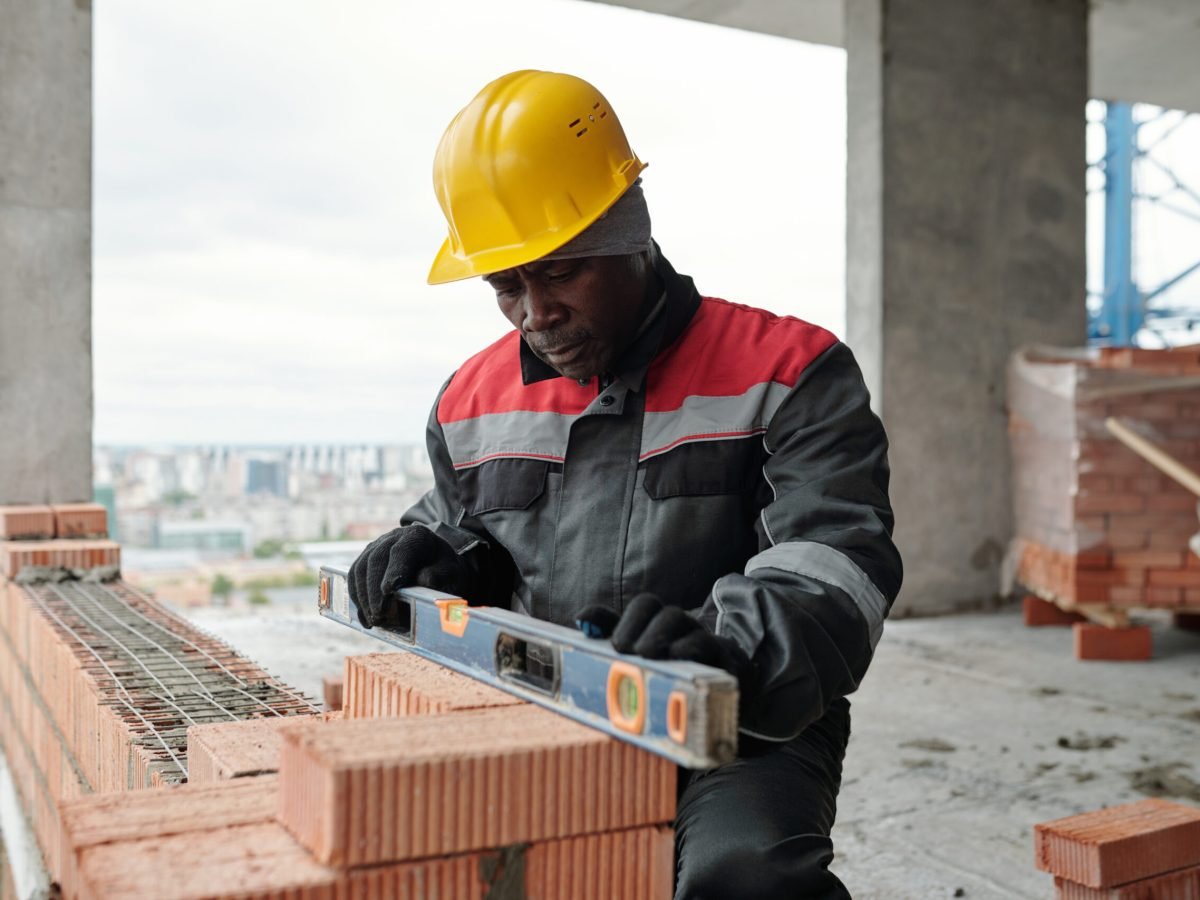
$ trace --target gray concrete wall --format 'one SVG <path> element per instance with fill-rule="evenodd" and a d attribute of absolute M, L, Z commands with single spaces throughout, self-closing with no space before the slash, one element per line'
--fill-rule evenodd
<path fill-rule="evenodd" d="M 1084 106 L 1087 99 L 1087 0 L 992 0 L 986 4 L 951 0 L 848 0 L 846 10 L 848 65 L 848 341 L 856 350 L 890 435 L 893 498 L 907 578 L 895 614 L 925 614 L 983 605 L 997 595 L 1000 564 L 1012 527 L 1004 388 L 1005 364 L 1013 348 L 1028 341 L 1081 345 L 1085 338 L 1085 193 Z"/>
<path fill-rule="evenodd" d="M 91 500 L 92 492 L 91 214 L 92 110 L 92 14 L 88 0 L 0 0 L 0 503 Z"/>

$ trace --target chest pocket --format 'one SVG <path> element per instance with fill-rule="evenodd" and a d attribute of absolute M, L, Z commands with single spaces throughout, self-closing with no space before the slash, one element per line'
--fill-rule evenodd
<path fill-rule="evenodd" d="M 473 516 L 500 510 L 521 510 L 529 508 L 545 491 L 547 475 L 551 464 L 545 461 L 522 459 L 496 459 L 458 473 L 458 482 L 468 514 Z"/>
<path fill-rule="evenodd" d="M 705 496 L 752 493 L 758 482 L 764 455 L 760 440 L 753 438 L 688 443 L 645 461 L 644 489 L 653 500 L 660 500 L 683 496 Z"/>

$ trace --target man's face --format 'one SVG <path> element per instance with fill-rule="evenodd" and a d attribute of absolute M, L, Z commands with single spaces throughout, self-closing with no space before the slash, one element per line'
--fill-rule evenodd
<path fill-rule="evenodd" d="M 488 275 L 484 280 L 494 289 L 501 312 L 521 333 L 533 353 L 565 377 L 583 380 L 606 372 L 633 337 L 641 320 L 647 297 L 646 277 L 627 257 L 611 256 L 538 262 Z"/>

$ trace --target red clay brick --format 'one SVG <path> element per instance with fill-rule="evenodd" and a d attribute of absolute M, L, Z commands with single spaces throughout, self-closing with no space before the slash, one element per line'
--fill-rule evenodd
<path fill-rule="evenodd" d="M 526 897 L 530 900 L 556 900 L 563 897 L 572 900 L 665 900 L 672 895 L 674 878 L 674 837 L 672 829 L 651 827 L 606 833 L 533 844 L 526 853 Z"/>
<path fill-rule="evenodd" d="M 107 512 L 104 506 L 94 503 L 79 503 L 75 504 L 58 504 L 53 506 L 55 522 L 55 533 L 57 537 L 69 539 L 92 538 L 104 538 L 108 536 L 107 523 Z"/>
<path fill-rule="evenodd" d="M 1150 587 L 1145 589 L 1144 600 L 1147 606 L 1162 608 L 1169 608 L 1181 605 L 1184 591 L 1180 588 L 1160 587 Z"/>
<path fill-rule="evenodd" d="M 278 806 L 278 780 L 275 776 L 209 785 L 174 785 L 155 790 L 91 795 L 64 803 L 60 809 L 61 842 L 66 851 L 65 865 L 60 878 L 64 896 L 70 899 L 79 895 L 78 858 L 88 849 L 100 845 L 185 834 L 272 821 Z"/>
<path fill-rule="evenodd" d="M 1183 550 L 1171 551 L 1123 551 L 1112 554 L 1114 565 L 1121 566 L 1143 568 L 1155 568 L 1178 569 L 1182 567 L 1184 562 L 1184 554 Z"/>
<path fill-rule="evenodd" d="M 1184 512 L 1195 513 L 1197 504 L 1196 497 L 1189 492 L 1180 491 L 1173 493 L 1161 493 L 1148 496 L 1146 500 L 1146 511 L 1151 513 L 1156 512 Z"/>
<path fill-rule="evenodd" d="M 480 708 L 521 705 L 525 701 L 409 652 L 402 651 L 377 653 L 345 658 L 343 708 L 347 719 L 390 717 L 449 712 Z"/>
<path fill-rule="evenodd" d="M 50 506 L 0 506 L 0 540 L 46 539 L 54 537 L 54 517 Z"/>
<path fill-rule="evenodd" d="M 1146 589 L 1141 587 L 1114 587 L 1109 592 L 1109 600 L 1114 607 L 1123 608 L 1131 608 L 1145 605 L 1145 595 Z"/>
<path fill-rule="evenodd" d="M 1085 620 L 1080 615 L 1063 610 L 1056 604 L 1042 599 L 1034 595 L 1026 595 L 1023 599 L 1023 612 L 1024 624 L 1029 627 L 1052 626 L 1067 626 Z"/>
<path fill-rule="evenodd" d="M 1152 586 L 1189 588 L 1200 588 L 1200 570 L 1190 569 L 1156 569 L 1149 572 L 1148 583 Z"/>
<path fill-rule="evenodd" d="M 1109 888 L 1093 888 L 1071 882 L 1059 877 L 1055 877 L 1056 895 L 1059 900 L 1197 900 L 1200 896 L 1200 867 L 1191 867 L 1152 877 Z"/>
<path fill-rule="evenodd" d="M 322 680 L 322 688 L 324 704 L 326 711 L 341 711 L 343 707 L 344 693 L 344 680 L 342 676 L 325 676 Z"/>
<path fill-rule="evenodd" d="M 1142 626 L 1115 628 L 1089 623 L 1076 623 L 1073 627 L 1075 658 L 1082 660 L 1143 661 L 1152 658 L 1152 636 L 1149 628 Z"/>
<path fill-rule="evenodd" d="M 1082 515 L 1093 514 L 1140 513 L 1146 509 L 1147 498 L 1143 494 L 1135 493 L 1088 493 L 1076 495 L 1074 506 L 1075 512 Z"/>
<path fill-rule="evenodd" d="M 340 718 L 340 712 L 330 712 L 317 716 L 291 716 L 265 717 L 228 722 L 209 723 L 190 726 L 187 732 L 188 737 L 187 752 L 189 783 L 204 784 L 277 772 L 279 767 L 280 745 L 279 728 L 301 718 L 328 721 Z"/>
<path fill-rule="evenodd" d="M 33 566 L 88 570 L 100 567 L 120 567 L 120 549 L 118 543 L 107 540 L 57 540 L 0 542 L 0 574 L 12 579 L 24 568 Z"/>
<path fill-rule="evenodd" d="M 1114 551 L 1129 550 L 1138 550 L 1146 548 L 1149 543 L 1149 534 L 1145 529 L 1123 528 L 1114 528 L 1104 533 L 1103 542 Z"/>
<path fill-rule="evenodd" d="M 676 770 L 671 762 L 534 705 L 521 705 L 426 716 L 345 721 L 314 729 L 299 723 L 282 729 L 280 820 L 323 864 L 369 865 L 672 821 L 674 815 Z"/>
<path fill-rule="evenodd" d="M 1108 569 L 1112 564 L 1113 558 L 1112 554 L 1106 551 L 1085 551 L 1076 554 L 1075 559 L 1076 566 L 1081 569 Z"/>
<path fill-rule="evenodd" d="M 1035 861 L 1038 868 L 1087 887 L 1100 888 L 1123 884 L 1200 863 L 1200 809 L 1160 799 L 1149 799 L 1035 825 Z"/>
<path fill-rule="evenodd" d="M 525 848 L 495 849 L 358 869 L 338 869 L 317 863 L 277 822 L 261 822 L 162 837 L 116 842 L 88 847 L 79 855 L 83 900 L 316 900 L 338 897 L 359 900 L 480 900 L 497 895 L 492 886 L 503 873 L 504 859 L 525 856 L 524 885 L 513 885 L 527 900 L 665 900 L 671 892 L 673 839 L 671 829 L 650 827 L 537 843 Z M 560 885 L 572 884 L 580 893 L 561 893 Z"/>
<path fill-rule="evenodd" d="M 1093 585 L 1099 585 L 1137 587 L 1146 583 L 1147 573 L 1146 568 L 1111 568 L 1106 570 L 1081 570 L 1075 573 L 1075 583 L 1082 586 Z"/>

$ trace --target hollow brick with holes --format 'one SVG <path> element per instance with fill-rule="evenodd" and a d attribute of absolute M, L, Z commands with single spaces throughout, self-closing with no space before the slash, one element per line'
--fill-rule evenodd
<path fill-rule="evenodd" d="M 1200 809 L 1160 799 L 1148 799 L 1035 825 L 1035 861 L 1038 869 L 1091 888 L 1103 888 L 1127 883 L 1200 863 Z"/>
<path fill-rule="evenodd" d="M 408 651 L 375 653 L 346 658 L 344 668 L 343 709 L 347 719 L 389 717 L 448 712 L 470 709 L 521 705 L 525 701 Z"/>
<path fill-rule="evenodd" d="M 28 506 L 0 506 L 0 540 L 48 539 L 54 537 L 54 515 L 50 506 L 30 505 Z"/>
<path fill-rule="evenodd" d="M 107 511 L 104 506 L 94 503 L 77 503 L 75 504 L 56 504 L 52 506 L 55 523 L 55 535 L 59 538 L 68 539 L 106 538 L 108 534 L 107 521 Z"/>
<path fill-rule="evenodd" d="M 419 900 L 436 897 L 451 900 L 482 900 L 500 895 L 501 886 L 531 900 L 668 900 L 674 875 L 672 829 L 653 826 L 598 834 L 355 869 L 330 868 L 313 859 L 277 822 L 259 822 L 185 833 L 99 844 L 85 848 L 79 855 L 80 900 L 327 900 L 331 897 L 353 897 L 357 900 Z"/>
<path fill-rule="evenodd" d="M 311 719 L 315 722 L 325 722 L 341 719 L 341 711 L 331 711 L 319 715 L 258 717 L 229 722 L 208 723 L 189 726 L 187 733 L 188 781 L 194 784 L 209 784 L 220 781 L 258 776 L 278 772 L 281 744 L 278 730 L 300 718 Z"/>
<path fill-rule="evenodd" d="M 1060 877 L 1055 877 L 1056 900 L 1197 900 L 1200 896 L 1200 865 L 1107 888 L 1093 888 L 1071 882 Z"/>
<path fill-rule="evenodd" d="M 672 762 L 534 705 L 459 711 L 454 714 L 344 721 L 313 728 L 300 721 L 282 729 L 280 821 L 324 864 L 368 865 L 673 821 L 675 809 L 676 769 Z"/>

